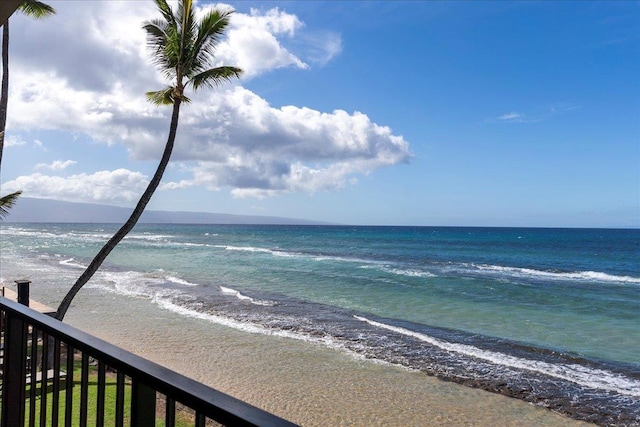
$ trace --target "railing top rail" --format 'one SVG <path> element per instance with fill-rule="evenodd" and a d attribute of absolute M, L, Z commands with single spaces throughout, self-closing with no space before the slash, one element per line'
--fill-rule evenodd
<path fill-rule="evenodd" d="M 279 417 L 182 375 L 169 369 L 134 354 L 39 312 L 0 296 L 0 308 L 10 315 L 15 316 L 56 338 L 64 342 L 130 377 L 138 379 L 148 386 L 200 412 L 208 417 L 223 423 L 229 423 L 235 425 L 275 426 L 293 426 L 297 425 Z"/>

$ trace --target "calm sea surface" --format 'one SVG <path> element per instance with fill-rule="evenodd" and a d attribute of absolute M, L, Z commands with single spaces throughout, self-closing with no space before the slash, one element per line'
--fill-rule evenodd
<path fill-rule="evenodd" d="M 444 379 L 508 395 L 554 409 L 577 418 L 616 425 L 640 425 L 640 230 L 481 228 L 200 225 L 141 225 L 117 248 L 87 287 L 92 291 L 128 298 L 140 298 L 189 318 L 206 319 L 217 324 L 271 336 L 283 336 L 318 343 L 369 358 L 406 366 Z M 0 275 L 5 282 L 27 277 L 57 302 L 115 229 L 116 225 L 76 224 L 2 224 Z"/>

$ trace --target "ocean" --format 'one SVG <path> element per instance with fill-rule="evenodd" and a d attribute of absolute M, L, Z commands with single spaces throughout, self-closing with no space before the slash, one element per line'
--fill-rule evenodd
<path fill-rule="evenodd" d="M 364 359 L 398 365 L 456 383 L 509 396 L 579 419 L 603 425 L 640 425 L 640 230 L 430 227 L 409 227 L 140 224 L 117 248 L 82 292 L 117 299 L 123 308 L 130 298 L 189 319 L 279 339 L 284 338 L 309 342 Z M 113 224 L 2 224 L 0 276 L 5 283 L 24 277 L 33 281 L 32 295 L 54 306 L 117 227 Z"/>

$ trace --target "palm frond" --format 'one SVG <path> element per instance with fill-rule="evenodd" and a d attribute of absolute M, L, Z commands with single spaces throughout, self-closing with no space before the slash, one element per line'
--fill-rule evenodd
<path fill-rule="evenodd" d="M 192 0 L 180 0 L 179 7 L 177 13 L 177 21 L 179 22 L 179 26 L 181 30 L 182 38 L 183 43 L 188 42 L 193 36 L 197 23 L 194 13 Z"/>
<path fill-rule="evenodd" d="M 168 36 L 166 32 L 166 28 L 164 26 L 164 22 L 160 20 L 153 20 L 145 23 L 142 28 L 147 32 L 147 44 L 154 52 L 154 56 L 153 58 L 154 62 L 158 62 L 160 55 L 164 49 L 165 45 L 167 44 Z"/>
<path fill-rule="evenodd" d="M 175 78 L 175 67 L 178 62 L 177 54 L 175 52 L 176 48 L 175 33 L 171 28 L 167 26 L 165 21 L 160 20 L 153 20 L 145 23 L 142 28 L 147 32 L 147 45 L 153 51 L 152 60 L 169 80 Z"/>
<path fill-rule="evenodd" d="M 22 194 L 22 191 L 17 191 L 1 197 L 0 198 L 0 219 L 3 219 L 9 213 L 9 209 L 13 207 L 17 201 L 18 197 Z"/>
<path fill-rule="evenodd" d="M 192 0 L 181 0 L 179 9 L 177 14 L 180 21 L 180 26 L 179 30 L 180 34 L 180 49 L 179 53 L 182 75 L 188 75 L 191 67 L 191 59 L 194 54 L 194 40 L 198 25 L 195 17 Z"/>
<path fill-rule="evenodd" d="M 28 16 L 38 19 L 52 15 L 56 13 L 54 8 L 42 2 L 35 0 L 23 0 L 21 4 L 18 7 L 21 12 Z"/>
<path fill-rule="evenodd" d="M 176 26 L 176 22 L 175 17 L 171 8 L 165 0 L 154 0 L 163 17 L 169 26 Z"/>
<path fill-rule="evenodd" d="M 232 80 L 234 78 L 239 78 L 243 71 L 239 68 L 230 66 L 221 66 L 196 74 L 186 83 L 191 85 L 196 90 L 203 86 L 206 87 L 214 87 L 224 82 Z"/>
<path fill-rule="evenodd" d="M 207 13 L 202 19 L 198 28 L 198 33 L 194 45 L 195 56 L 191 60 L 193 72 L 202 72 L 208 68 L 214 56 L 216 44 L 219 44 L 221 38 L 229 23 L 229 16 L 234 12 L 231 10 L 223 11 L 213 10 Z"/>
<path fill-rule="evenodd" d="M 147 92 L 146 95 L 148 100 L 155 105 L 169 105 L 173 104 L 173 95 L 175 88 L 173 87 L 168 87 L 159 91 L 155 91 Z"/>
<path fill-rule="evenodd" d="M 165 44 L 168 37 L 166 30 L 166 26 L 165 22 L 159 19 L 156 19 L 145 22 L 142 28 L 147 32 L 147 38 L 148 44 L 152 47 L 161 48 Z"/>

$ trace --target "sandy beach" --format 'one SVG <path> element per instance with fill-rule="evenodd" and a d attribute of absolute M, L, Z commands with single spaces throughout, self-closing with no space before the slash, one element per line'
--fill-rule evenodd
<path fill-rule="evenodd" d="M 356 357 L 346 352 L 330 349 L 320 345 L 287 338 L 247 333 L 199 319 L 189 318 L 152 304 L 148 300 L 101 293 L 87 288 L 77 299 L 66 320 L 70 324 L 181 373 L 278 415 L 306 426 L 486 426 L 490 425 L 513 426 L 571 426 L 588 425 L 518 400 L 442 381 L 421 373 Z"/>

